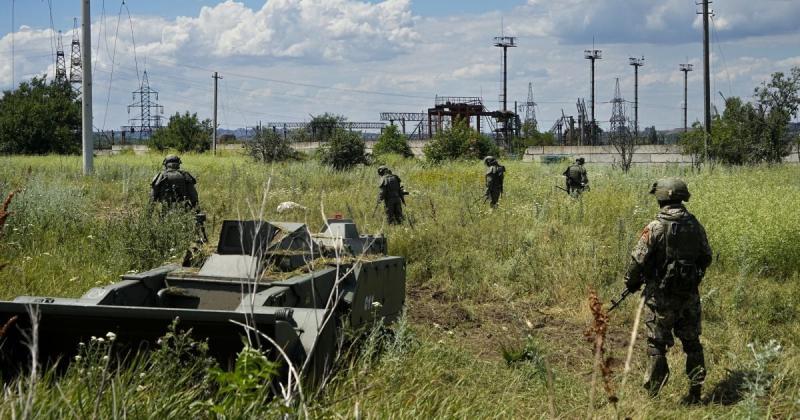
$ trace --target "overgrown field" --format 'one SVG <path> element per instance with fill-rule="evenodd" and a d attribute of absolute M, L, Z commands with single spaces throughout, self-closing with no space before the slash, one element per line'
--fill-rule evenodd
<path fill-rule="evenodd" d="M 382 210 L 374 211 L 378 179 L 373 166 L 336 173 L 312 161 L 264 166 L 237 156 L 183 156 L 184 167 L 195 175 L 212 242 L 222 219 L 253 218 L 263 207 L 265 220 L 304 220 L 317 230 L 322 224 L 322 213 L 351 215 L 363 233 L 385 232 L 391 254 L 405 256 L 408 262 L 407 317 L 392 338 L 367 337 L 363 352 L 341 360 L 340 373 L 320 394 L 307 396 L 306 409 L 311 417 L 427 418 L 585 418 L 590 413 L 601 418 L 725 418 L 800 417 L 800 166 L 739 168 L 716 167 L 699 173 L 683 166 L 634 167 L 629 175 L 604 166 L 588 166 L 592 190 L 577 201 L 553 187 L 563 185 L 562 166 L 507 162 L 506 187 L 499 209 L 491 212 L 481 200 L 484 167 L 478 161 L 430 166 L 418 161 L 390 160 L 389 164 L 412 193 L 407 199 L 409 223 L 396 227 L 383 225 Z M 160 224 L 146 211 L 150 180 L 160 166 L 161 156 L 98 157 L 94 177 L 81 177 L 78 157 L 0 157 L 0 194 L 20 188 L 0 241 L 0 299 L 22 295 L 80 296 L 87 288 L 116 281 L 120 274 L 179 259 L 191 239 L 191 217 L 173 216 Z M 703 335 L 709 374 L 704 391 L 718 402 L 688 409 L 677 404 L 687 388 L 680 345 L 669 353 L 672 377 L 659 398 L 651 401 L 640 387 L 646 360 L 642 325 L 630 373 L 623 387 L 622 362 L 612 363 L 618 404 L 608 404 L 598 383 L 594 407 L 589 406 L 593 353 L 584 335 L 591 318 L 586 299 L 593 288 L 606 302 L 623 290 L 621 276 L 639 232 L 658 210 L 647 190 L 654 179 L 671 175 L 684 177 L 693 195 L 687 207 L 705 224 L 715 258 L 701 287 L 704 314 Z M 225 381 L 189 339 L 176 333 L 160 349 L 118 369 L 104 360 L 109 342 L 87 344 L 83 359 L 61 375 L 45 375 L 30 393 L 26 380 L 5 384 L 0 416 L 71 417 L 270 417 L 283 412 L 277 403 L 265 402 L 265 392 L 254 383 Z M 633 297 L 611 316 L 607 345 L 610 357 L 623 361 L 638 301 Z M 276 204 L 290 200 L 308 207 L 309 211 L 278 215 Z"/>

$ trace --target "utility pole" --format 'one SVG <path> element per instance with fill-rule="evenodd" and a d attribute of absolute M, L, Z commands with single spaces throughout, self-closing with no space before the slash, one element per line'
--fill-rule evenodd
<path fill-rule="evenodd" d="M 634 67 L 635 73 L 635 79 L 634 102 L 634 132 L 637 139 L 639 134 L 638 109 L 638 68 L 644 65 L 644 55 L 640 58 L 633 57 L 629 58 L 630 65 Z"/>
<path fill-rule="evenodd" d="M 683 112 L 684 132 L 688 132 L 688 123 L 687 119 L 688 113 L 688 87 L 688 72 L 693 71 L 693 64 L 680 64 L 678 69 L 684 73 L 684 93 Z"/>
<path fill-rule="evenodd" d="M 92 104 L 92 76 L 91 53 L 91 23 L 90 0 L 82 0 L 82 44 L 81 54 L 82 80 L 82 137 L 83 171 L 83 175 L 90 175 L 93 171 L 93 127 Z"/>
<path fill-rule="evenodd" d="M 709 3 L 712 3 L 708 0 L 702 0 L 703 30 L 704 80 L 704 116 L 705 124 L 704 151 L 706 162 L 708 158 L 708 139 L 711 135 L 711 106 L 710 83 L 710 59 L 709 36 Z"/>
<path fill-rule="evenodd" d="M 212 149 L 214 154 L 216 155 L 217 149 L 217 129 L 218 125 L 217 118 L 218 89 L 218 80 L 223 78 L 219 76 L 218 72 L 214 72 L 212 77 L 214 80 L 213 108 L 213 115 L 212 142 Z"/>
<path fill-rule="evenodd" d="M 593 146 L 596 142 L 596 131 L 595 108 L 595 61 L 602 58 L 602 51 L 597 49 L 592 49 L 590 50 L 585 50 L 585 59 L 589 59 L 591 71 L 590 75 L 591 83 L 591 119 L 590 142 Z"/>

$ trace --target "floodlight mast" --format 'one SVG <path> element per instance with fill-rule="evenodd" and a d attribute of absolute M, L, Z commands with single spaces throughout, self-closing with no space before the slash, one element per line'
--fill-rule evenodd
<path fill-rule="evenodd" d="M 644 55 L 640 58 L 632 57 L 629 58 L 629 65 L 634 66 L 635 72 L 635 80 L 634 103 L 634 134 L 638 137 L 639 130 L 638 109 L 638 68 L 644 65 Z"/>
<path fill-rule="evenodd" d="M 595 108 L 595 61 L 601 59 L 602 59 L 602 50 L 596 49 L 589 50 L 585 50 L 584 58 L 590 60 L 591 70 L 590 76 L 591 82 L 591 130 L 590 134 L 591 138 L 590 140 L 592 144 L 596 144 L 596 131 Z"/>
<path fill-rule="evenodd" d="M 684 91 L 683 112 L 684 132 L 688 132 L 688 123 L 687 119 L 688 115 L 688 72 L 693 71 L 693 64 L 685 63 L 687 64 L 680 64 L 678 69 L 684 73 Z"/>

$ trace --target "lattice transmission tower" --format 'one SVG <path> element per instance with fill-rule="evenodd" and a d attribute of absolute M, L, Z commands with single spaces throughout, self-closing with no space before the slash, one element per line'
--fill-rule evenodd
<path fill-rule="evenodd" d="M 58 30 L 57 48 L 56 52 L 55 75 L 54 79 L 59 83 L 67 83 L 67 71 L 64 51 L 62 37 L 62 32 Z"/>
<path fill-rule="evenodd" d="M 158 92 L 154 90 L 150 87 L 147 71 L 144 70 L 140 87 L 137 91 L 132 92 L 133 99 L 133 103 L 128 106 L 128 114 L 130 115 L 132 109 L 138 111 L 138 116 L 129 119 L 129 125 L 127 128 L 133 133 L 138 132 L 138 138 L 141 139 L 150 137 L 155 129 L 161 128 L 162 124 L 163 106 L 158 105 Z"/>
<path fill-rule="evenodd" d="M 71 43 L 70 72 L 69 81 L 72 85 L 74 90 L 80 93 L 83 79 L 80 39 L 79 38 L 80 32 L 78 28 L 77 18 L 74 18 L 74 22 L 73 37 Z"/>
<path fill-rule="evenodd" d="M 524 124 L 530 127 L 535 130 L 539 129 L 536 117 L 536 113 L 535 108 L 537 104 L 534 100 L 533 87 L 531 82 L 529 82 L 528 87 L 528 91 L 527 98 L 526 102 L 521 105 L 525 113 Z"/>
<path fill-rule="evenodd" d="M 610 101 L 612 105 L 612 115 L 610 121 L 610 127 L 609 134 L 613 135 L 616 134 L 623 134 L 628 130 L 624 106 L 625 101 L 621 94 L 619 83 L 619 78 L 616 77 L 614 98 Z"/>

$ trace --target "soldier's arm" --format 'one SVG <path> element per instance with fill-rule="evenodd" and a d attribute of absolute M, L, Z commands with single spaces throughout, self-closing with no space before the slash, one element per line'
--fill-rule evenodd
<path fill-rule="evenodd" d="M 702 255 L 698 258 L 698 264 L 704 272 L 707 268 L 712 263 L 713 257 L 713 252 L 709 244 L 707 236 L 704 227 L 698 222 L 699 228 L 700 226 Z"/>
<path fill-rule="evenodd" d="M 151 201 L 154 201 L 158 199 L 158 187 L 161 181 L 161 173 L 157 173 L 154 177 L 151 182 L 151 188 L 150 197 Z"/>
<path fill-rule="evenodd" d="M 581 175 L 583 184 L 588 184 L 589 182 L 588 178 L 588 174 L 585 168 L 582 167 Z"/>
<path fill-rule="evenodd" d="M 653 221 L 644 228 L 638 241 L 632 253 L 628 268 L 624 278 L 626 287 L 629 291 L 637 291 L 643 284 L 645 280 L 644 276 L 646 269 L 651 262 L 652 256 L 655 246 L 660 225 L 659 221 Z"/>
<path fill-rule="evenodd" d="M 377 202 L 379 202 L 383 201 L 385 197 L 386 183 L 384 179 L 382 177 L 379 187 L 379 192 L 377 200 Z"/>

